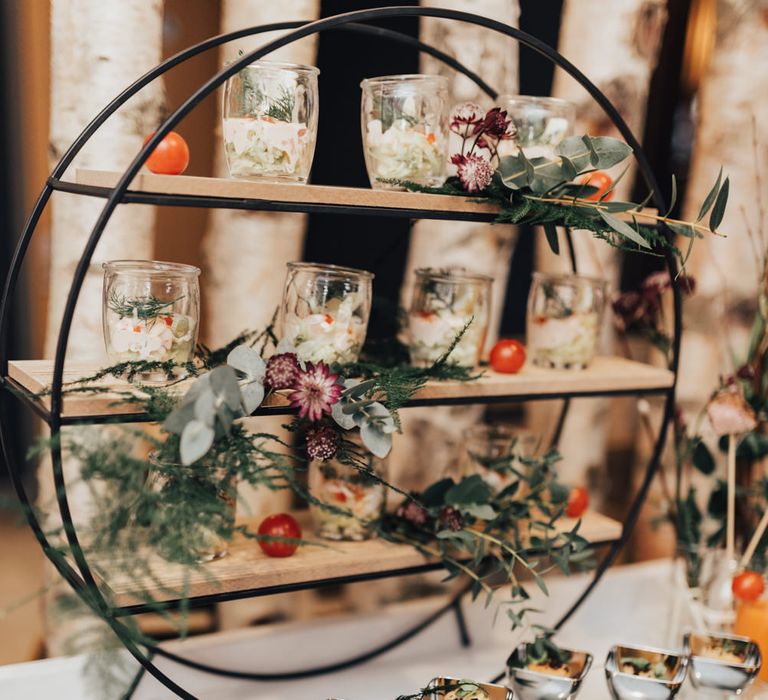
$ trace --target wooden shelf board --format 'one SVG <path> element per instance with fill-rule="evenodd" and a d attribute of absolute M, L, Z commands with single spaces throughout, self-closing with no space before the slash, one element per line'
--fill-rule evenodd
<path fill-rule="evenodd" d="M 144 594 L 136 596 L 137 582 L 118 572 L 109 574 L 115 562 L 100 566 L 98 562 L 93 563 L 94 569 L 111 590 L 118 608 L 144 603 L 148 594 L 157 602 L 176 600 L 173 591 L 181 591 L 186 584 L 191 598 L 305 584 L 364 575 L 379 574 L 429 566 L 431 562 L 409 545 L 400 545 L 377 539 L 361 542 L 324 542 L 327 546 L 304 546 L 289 558 L 271 558 L 265 555 L 255 541 L 239 536 L 231 543 L 229 555 L 221 559 L 195 568 L 169 563 L 156 556 L 150 558 L 150 567 L 155 581 L 138 582 Z M 618 539 L 622 529 L 621 523 L 601 514 L 589 511 L 583 515 L 579 533 L 591 542 L 603 542 Z M 572 529 L 576 521 L 565 517 L 561 522 L 563 531 Z M 305 528 L 305 538 L 313 539 L 310 528 Z M 255 530 L 258 523 L 245 521 Z"/>
<path fill-rule="evenodd" d="M 449 403 L 461 400 L 495 400 L 525 396 L 545 397 L 550 396 L 626 392 L 661 391 L 672 386 L 674 376 L 670 371 L 616 357 L 598 357 L 587 370 L 555 370 L 526 365 L 520 373 L 513 375 L 498 374 L 487 368 L 479 379 L 469 382 L 446 381 L 429 383 L 414 396 L 414 400 L 423 403 Z M 88 392 L 65 395 L 63 416 L 67 418 L 93 418 L 99 416 L 116 416 L 136 413 L 140 408 L 129 396 L 139 390 L 125 381 L 105 377 L 93 386 L 110 391 L 103 393 Z M 30 392 L 36 394 L 47 388 L 52 379 L 53 362 L 46 360 L 23 360 L 9 362 L 9 377 Z M 65 366 L 64 381 L 71 382 L 92 375 L 99 369 L 98 363 L 70 362 Z M 265 402 L 265 408 L 287 408 L 288 402 L 284 395 L 272 394 Z M 174 391 L 182 393 L 187 389 L 188 381 L 174 386 Z M 50 407 L 50 398 L 37 399 L 47 411 Z"/>
<path fill-rule="evenodd" d="M 271 183 L 265 183 L 247 180 L 178 175 L 158 175 L 143 171 L 138 173 L 129 187 L 129 192 L 151 194 L 208 197 L 300 205 L 317 205 L 398 210 L 419 210 L 432 213 L 456 214 L 458 218 L 471 215 L 492 217 L 498 213 L 498 207 L 481 199 L 459 196 L 332 186 Z M 105 188 L 113 188 L 122 176 L 122 172 L 78 169 L 76 175 L 76 184 Z M 645 208 L 638 216 L 657 214 L 655 209 Z M 618 213 L 619 218 L 632 220 L 626 213 Z"/>

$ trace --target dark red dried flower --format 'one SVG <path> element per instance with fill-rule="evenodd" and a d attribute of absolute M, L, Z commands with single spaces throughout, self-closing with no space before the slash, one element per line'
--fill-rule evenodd
<path fill-rule="evenodd" d="M 465 190 L 472 193 L 484 191 L 491 182 L 493 177 L 494 171 L 489 161 L 481 156 L 471 155 L 464 156 L 456 153 L 451 159 L 452 163 L 457 166 L 457 174 L 462 185 Z"/>
<path fill-rule="evenodd" d="M 619 294 L 612 302 L 612 307 L 614 314 L 614 322 L 618 330 L 624 332 L 630 329 L 645 318 L 646 312 L 643 296 L 639 293 L 634 291 L 630 291 Z"/>
<path fill-rule="evenodd" d="M 338 435 L 335 429 L 330 426 L 321 426 L 316 428 L 312 428 L 307 432 L 306 439 L 306 448 L 308 456 L 313 460 L 325 461 L 333 458 L 337 452 L 338 446 Z"/>
<path fill-rule="evenodd" d="M 296 353 L 281 353 L 271 356 L 267 362 L 264 384 L 273 390 L 288 389 L 294 388 L 295 384 L 300 372 L 300 368 Z"/>
<path fill-rule="evenodd" d="M 429 518 L 427 511 L 421 506 L 413 500 L 408 500 L 400 505 L 397 509 L 395 513 L 397 517 L 407 521 L 418 527 L 424 526 L 427 522 Z"/>
<path fill-rule="evenodd" d="M 455 532 L 462 529 L 463 525 L 463 519 L 458 510 L 450 506 L 446 506 L 441 511 L 438 520 L 438 526 L 439 530 L 448 529 Z"/>
<path fill-rule="evenodd" d="M 736 375 L 739 379 L 749 381 L 753 380 L 756 376 L 754 367 L 750 364 L 746 364 L 737 369 Z"/>
<path fill-rule="evenodd" d="M 473 133 L 476 134 L 481 133 L 500 140 L 509 139 L 514 136 L 514 130 L 510 130 L 511 118 L 509 118 L 506 111 L 498 107 L 495 107 L 488 111 L 480 123 L 475 125 Z"/>

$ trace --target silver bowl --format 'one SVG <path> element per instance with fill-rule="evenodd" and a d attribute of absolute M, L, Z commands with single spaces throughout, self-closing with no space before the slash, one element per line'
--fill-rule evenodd
<path fill-rule="evenodd" d="M 761 667 L 761 656 L 757 644 L 747 637 L 721 634 L 712 635 L 689 633 L 684 636 L 684 649 L 689 658 L 691 683 L 695 689 L 718 690 L 740 696 L 754 679 Z M 726 641 L 734 645 L 745 661 L 736 663 L 707 656 L 704 651 L 713 642 L 721 642 Z"/>
<path fill-rule="evenodd" d="M 516 700 L 513 692 L 504 686 L 487 683 L 483 683 L 467 679 L 459 679 L 448 677 L 438 677 L 431 680 L 428 686 L 429 695 L 425 696 L 430 700 L 444 700 L 453 691 L 444 688 L 464 684 L 471 684 L 475 686 L 480 690 L 484 691 L 490 700 Z M 471 695 L 462 695 L 463 698 L 471 698 Z M 471 687 L 466 688 L 471 691 Z"/>
<path fill-rule="evenodd" d="M 576 697 L 584 678 L 590 669 L 593 657 L 585 652 L 563 649 L 571 654 L 571 659 L 568 663 L 570 676 L 560 676 L 532 670 L 527 667 L 527 644 L 522 644 L 517 647 L 508 660 L 508 684 L 511 685 L 520 700 L 568 700 Z"/>
<path fill-rule="evenodd" d="M 688 656 L 676 652 L 646 647 L 634 647 L 622 645 L 615 645 L 609 651 L 605 665 L 606 680 L 612 696 L 615 700 L 665 700 L 675 697 L 683 683 L 687 672 Z M 652 665 L 662 663 L 666 670 L 666 678 L 660 678 L 639 676 L 622 670 L 621 659 L 638 658 L 647 660 Z"/>

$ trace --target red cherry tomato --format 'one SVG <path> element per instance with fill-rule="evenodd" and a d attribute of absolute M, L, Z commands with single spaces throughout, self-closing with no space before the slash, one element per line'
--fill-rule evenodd
<path fill-rule="evenodd" d="M 579 486 L 571 489 L 568 499 L 565 512 L 568 517 L 575 518 L 579 518 L 587 510 L 589 503 L 589 496 L 587 490 L 583 487 Z"/>
<path fill-rule="evenodd" d="M 298 539 L 301 538 L 302 532 L 298 522 L 291 516 L 287 514 L 273 514 L 263 520 L 258 529 L 258 534 L 263 535 Z M 260 548 L 270 557 L 287 557 L 293 555 L 298 548 L 298 544 L 289 542 L 259 540 Z"/>
<path fill-rule="evenodd" d="M 597 201 L 613 183 L 612 178 L 606 173 L 602 171 L 595 171 L 584 176 L 580 181 L 580 185 L 589 185 L 598 188 L 598 191 L 584 198 L 588 200 Z M 614 194 L 613 189 L 602 201 L 610 201 Z"/>
<path fill-rule="evenodd" d="M 493 347 L 490 354 L 490 364 L 493 370 L 500 373 L 517 373 L 525 363 L 526 357 L 525 347 L 519 342 L 515 340 L 503 339 L 497 342 Z"/>
<path fill-rule="evenodd" d="M 169 132 L 156 147 L 147 160 L 146 164 L 151 173 L 177 175 L 183 173 L 189 164 L 190 154 L 188 146 L 183 137 L 175 132 Z M 144 142 L 146 144 L 153 134 L 150 134 Z"/>
<path fill-rule="evenodd" d="M 765 591 L 765 584 L 763 578 L 759 573 L 752 571 L 745 571 L 733 577 L 732 586 L 732 591 L 735 598 L 745 602 L 753 602 L 759 599 Z"/>

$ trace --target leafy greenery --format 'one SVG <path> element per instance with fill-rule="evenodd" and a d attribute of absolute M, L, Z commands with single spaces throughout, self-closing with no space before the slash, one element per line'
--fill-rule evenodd
<path fill-rule="evenodd" d="M 145 298 L 137 298 L 129 299 L 123 295 L 120 295 L 116 290 L 112 290 L 108 302 L 108 308 L 121 318 L 134 317 L 140 320 L 149 321 L 155 319 L 165 311 L 172 307 L 175 303 L 183 299 L 183 296 L 169 301 L 163 301 L 152 295 Z"/>

